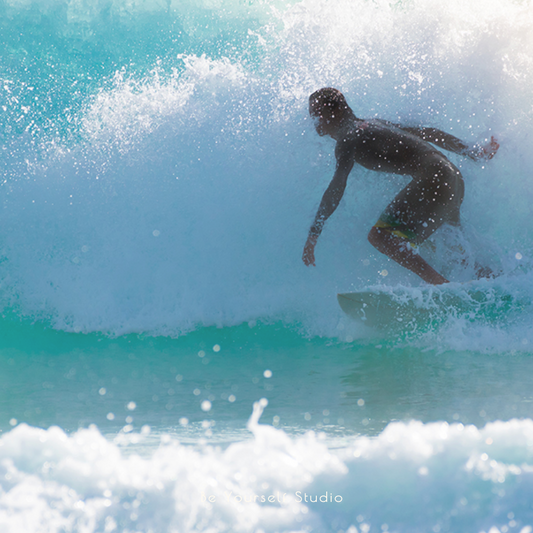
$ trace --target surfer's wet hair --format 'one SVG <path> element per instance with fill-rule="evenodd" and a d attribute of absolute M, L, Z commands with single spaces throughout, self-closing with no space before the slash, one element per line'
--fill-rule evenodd
<path fill-rule="evenodd" d="M 344 112 L 348 112 L 351 116 L 353 113 L 348 105 L 344 96 L 338 89 L 327 87 L 318 90 L 311 94 L 309 98 L 309 113 L 313 116 L 317 116 L 320 114 L 320 110 L 325 107 L 329 107 L 335 110 L 341 110 Z"/>

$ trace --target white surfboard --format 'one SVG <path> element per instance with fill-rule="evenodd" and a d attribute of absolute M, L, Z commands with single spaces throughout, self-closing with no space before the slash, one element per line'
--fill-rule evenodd
<path fill-rule="evenodd" d="M 478 288 L 467 288 L 455 285 L 442 287 L 425 287 L 420 289 L 403 287 L 392 289 L 365 290 L 360 292 L 342 293 L 337 295 L 340 306 L 347 315 L 371 327 L 382 328 L 396 328 L 415 322 L 428 322 L 434 320 L 439 320 L 451 316 L 461 316 L 468 319 L 473 319 L 481 317 L 488 319 L 501 317 L 502 313 L 508 313 L 511 308 L 521 309 L 528 302 L 518 302 L 512 295 L 497 293 L 494 289 Z"/>

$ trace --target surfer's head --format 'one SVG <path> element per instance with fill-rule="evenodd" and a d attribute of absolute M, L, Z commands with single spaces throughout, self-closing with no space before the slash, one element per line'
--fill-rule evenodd
<path fill-rule="evenodd" d="M 312 118 L 316 120 L 315 126 L 318 134 L 322 136 L 327 135 L 335 136 L 335 134 L 344 123 L 347 118 L 354 118 L 354 114 L 348 105 L 344 95 L 337 89 L 328 87 L 317 90 L 309 97 L 309 112 Z"/>

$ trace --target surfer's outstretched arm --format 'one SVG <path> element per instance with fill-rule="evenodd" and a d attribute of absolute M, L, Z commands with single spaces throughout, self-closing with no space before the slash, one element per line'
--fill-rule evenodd
<path fill-rule="evenodd" d="M 409 127 L 399 126 L 401 129 L 437 146 L 451 152 L 466 156 L 476 161 L 482 159 L 492 159 L 500 146 L 493 135 L 490 140 L 486 145 L 477 144 L 473 146 L 468 145 L 458 138 L 452 135 L 435 128 L 419 127 Z"/>
<path fill-rule="evenodd" d="M 333 178 L 323 196 L 313 223 L 309 231 L 308 237 L 305 245 L 302 258 L 304 263 L 308 266 L 315 265 L 314 249 L 316 245 L 318 238 L 322 231 L 325 222 L 334 212 L 342 199 L 346 186 L 348 176 L 353 166 L 353 161 L 339 164 Z"/>

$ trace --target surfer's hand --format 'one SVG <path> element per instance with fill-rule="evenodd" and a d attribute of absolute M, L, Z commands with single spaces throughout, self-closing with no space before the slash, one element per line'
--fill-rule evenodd
<path fill-rule="evenodd" d="M 317 238 L 314 236 L 310 236 L 307 240 L 304 249 L 302 258 L 305 265 L 310 267 L 310 265 L 315 266 L 315 261 L 314 250 L 316 243 Z"/>
<path fill-rule="evenodd" d="M 492 159 L 498 150 L 500 146 L 494 136 L 492 136 L 490 141 L 486 146 L 481 146 L 478 155 L 478 159 L 484 159 L 488 160 Z"/>

